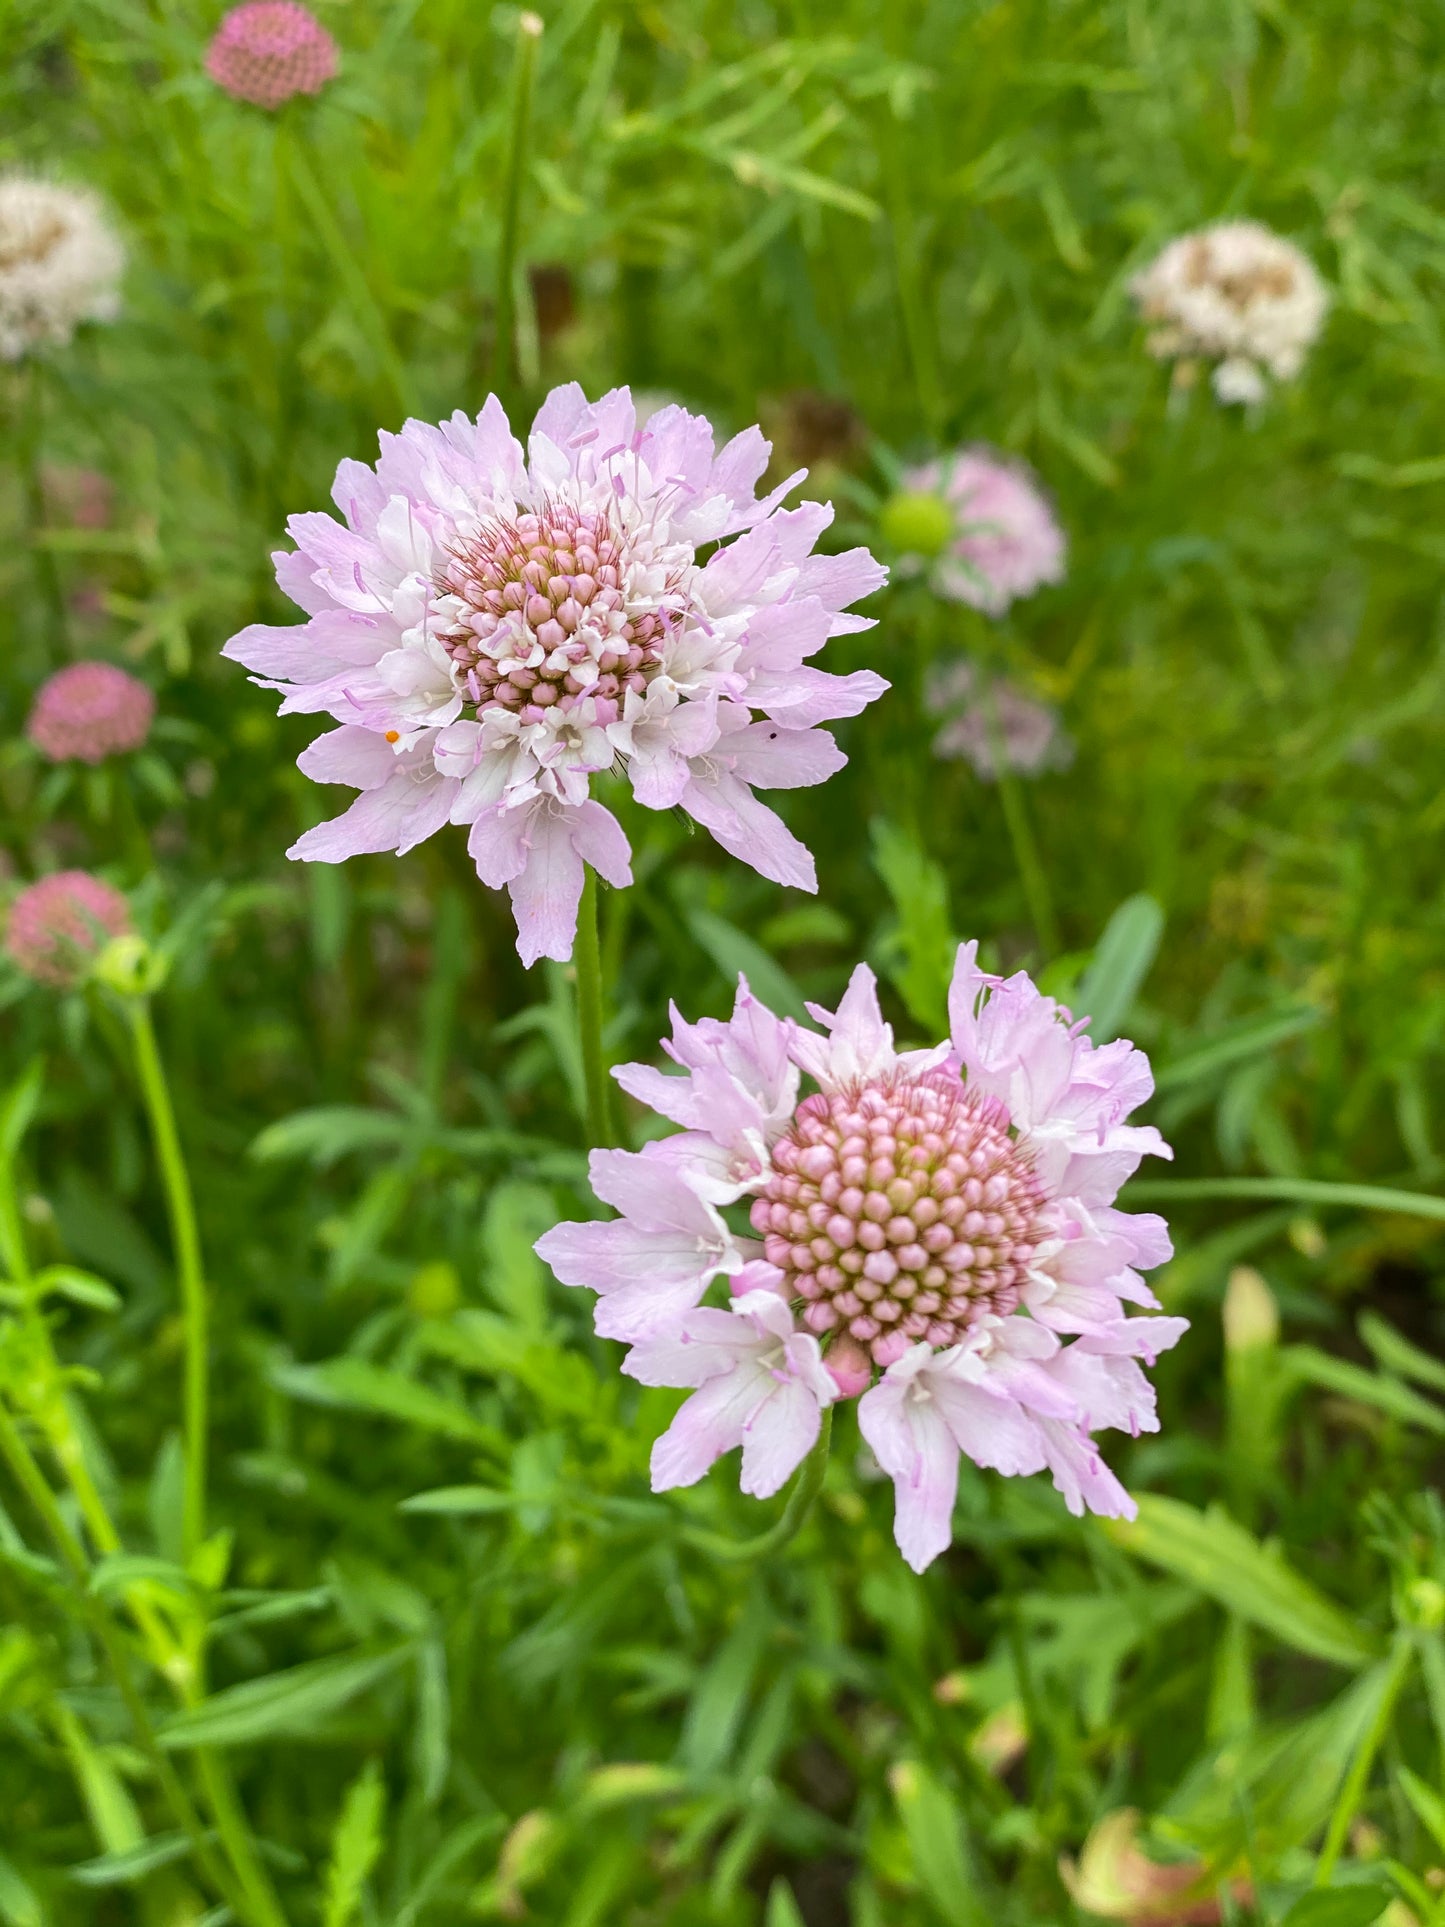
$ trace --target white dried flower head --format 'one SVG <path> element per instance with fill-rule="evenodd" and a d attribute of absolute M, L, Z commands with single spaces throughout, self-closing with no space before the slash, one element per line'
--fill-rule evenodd
<path fill-rule="evenodd" d="M 0 359 L 14 361 L 43 344 L 66 346 L 78 325 L 87 320 L 111 320 L 117 313 L 125 252 L 107 220 L 98 197 L 88 191 L 22 175 L 0 176 Z"/>
<path fill-rule="evenodd" d="M 1264 397 L 1266 373 L 1281 381 L 1295 377 L 1320 330 L 1327 305 L 1327 291 L 1311 262 L 1298 248 L 1256 221 L 1223 222 L 1176 238 L 1130 286 L 1144 320 L 1156 324 L 1147 345 L 1160 358 L 1194 358 L 1217 362 L 1212 384 L 1221 402 L 1252 403 Z"/>

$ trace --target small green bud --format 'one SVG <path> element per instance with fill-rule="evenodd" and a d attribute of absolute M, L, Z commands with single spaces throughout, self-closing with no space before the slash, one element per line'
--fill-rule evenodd
<path fill-rule="evenodd" d="M 160 987 L 166 973 L 165 961 L 154 952 L 143 938 L 133 933 L 125 933 L 111 939 L 96 957 L 90 968 L 90 975 L 97 982 L 124 998 L 147 996 Z"/>
<path fill-rule="evenodd" d="M 448 1260 L 438 1260 L 422 1266 L 413 1274 L 407 1289 L 407 1306 L 419 1318 L 439 1319 L 448 1317 L 459 1305 L 462 1297 L 460 1280 L 456 1269 Z"/>
<path fill-rule="evenodd" d="M 879 521 L 880 536 L 896 552 L 930 558 L 941 553 L 955 533 L 954 511 L 943 497 L 930 492 L 902 492 L 891 497 L 882 509 Z"/>
<path fill-rule="evenodd" d="M 1439 1630 L 1445 1623 L 1445 1587 L 1435 1580 L 1427 1577 L 1420 1577 L 1410 1582 L 1404 1589 L 1403 1602 L 1405 1616 L 1410 1624 L 1428 1630 Z"/>

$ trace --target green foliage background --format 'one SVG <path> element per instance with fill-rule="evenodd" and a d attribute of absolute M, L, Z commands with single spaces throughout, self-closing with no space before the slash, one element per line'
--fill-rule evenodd
<path fill-rule="evenodd" d="M 537 1232 L 585 1207 L 569 973 L 519 969 L 507 909 L 471 876 L 459 835 L 336 870 L 287 866 L 284 847 L 334 803 L 292 767 L 309 734 L 216 654 L 245 621 L 287 619 L 266 560 L 290 511 L 324 506 L 334 466 L 404 418 L 478 408 L 489 385 L 517 13 L 464 0 L 330 0 L 317 8 L 344 48 L 340 79 L 274 117 L 228 100 L 201 72 L 219 8 L 181 0 L 13 0 L 0 21 L 0 160 L 101 188 L 131 249 L 123 319 L 4 381 L 0 645 L 5 889 L 73 863 L 122 882 L 174 964 L 157 1013 L 200 1209 L 216 1318 L 212 1520 L 229 1534 L 185 1580 L 177 1572 L 179 1330 L 165 1210 L 114 1007 L 4 984 L 4 1078 L 44 1060 L 37 1113 L 9 1157 L 31 1260 L 100 1274 L 116 1302 L 62 1274 L 47 1308 L 66 1388 L 17 1316 L 0 1325 L 0 1395 L 38 1436 L 73 1440 L 138 1565 L 103 1565 L 95 1588 L 132 1645 L 137 1598 L 192 1654 L 207 1622 L 211 1696 L 185 1710 L 135 1643 L 140 1690 L 187 1784 L 226 1757 L 289 1921 L 410 1927 L 468 1917 L 634 1927 L 976 1927 L 1085 1919 L 1059 1869 L 1106 1816 L 1134 1807 L 1154 1858 L 1187 1862 L 1211 1918 L 1321 1926 L 1445 1919 L 1432 1870 L 1445 1860 L 1445 1540 L 1432 1486 L 1445 1422 L 1438 1218 L 1316 1200 L 1175 1198 L 1179 1254 L 1160 1290 L 1195 1328 L 1158 1370 L 1164 1431 L 1110 1451 L 1145 1508 L 1133 1530 L 1072 1521 L 1048 1488 L 965 1473 L 954 1550 L 919 1581 L 902 1566 L 846 1417 L 822 1502 L 800 1539 L 761 1568 L 710 1560 L 686 1534 L 757 1529 L 723 1467 L 691 1495 L 651 1498 L 645 1460 L 673 1397 L 635 1388 L 529 1253 Z M 902 581 L 832 665 L 879 667 L 895 691 L 843 733 L 850 769 L 783 807 L 820 859 L 817 900 L 778 891 L 672 820 L 627 812 L 640 881 L 603 905 L 615 1057 L 653 1055 L 667 1005 L 718 1012 L 739 965 L 784 1006 L 835 997 L 859 955 L 883 968 L 901 1031 L 930 1034 L 953 939 L 972 935 L 1151 1050 L 1178 1175 L 1436 1188 L 1444 987 L 1440 800 L 1445 14 L 1396 0 L 563 2 L 547 15 L 523 186 L 517 408 L 562 379 L 671 393 L 733 430 L 758 418 L 837 506 L 839 540 L 866 540 L 898 462 L 979 438 L 1019 451 L 1044 475 L 1072 540 L 1070 577 L 993 630 Z M 217 1919 L 90 1631 L 21 1494 L 0 1480 L 0 1916 L 8 1925 Z M 1176 231 L 1239 213 L 1297 239 L 1332 285 L 1332 315 L 1302 378 L 1250 415 L 1170 390 L 1131 317 L 1127 280 Z M 994 787 L 927 755 L 924 668 L 979 649 L 1061 708 L 1077 757 L 1027 790 L 1061 940 L 1040 953 Z M 151 751 L 95 778 L 56 780 L 20 737 L 33 688 L 76 652 L 138 665 L 161 700 Z M 37 439 L 47 464 L 99 467 L 116 485 L 108 529 L 28 516 L 23 451 Z"/>

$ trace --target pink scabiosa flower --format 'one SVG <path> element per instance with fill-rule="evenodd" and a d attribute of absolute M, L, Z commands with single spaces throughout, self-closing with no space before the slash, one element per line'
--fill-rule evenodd
<path fill-rule="evenodd" d="M 225 647 L 264 686 L 285 691 L 282 712 L 328 713 L 339 725 L 304 751 L 299 766 L 318 781 L 350 784 L 364 792 L 342 816 L 307 832 L 289 853 L 304 860 L 337 861 L 361 852 L 406 851 L 450 822 L 469 826 L 469 850 L 484 883 L 510 889 L 523 961 L 570 957 L 586 863 L 617 886 L 631 882 L 629 847 L 617 819 L 590 794 L 592 776 L 618 767 L 645 808 L 686 810 L 730 852 L 777 882 L 815 890 L 813 859 L 753 790 L 818 784 L 847 760 L 819 723 L 856 714 L 888 687 L 871 671 L 829 676 L 808 662 L 830 637 L 872 626 L 847 609 L 882 584 L 886 573 L 863 548 L 830 557 L 812 552 L 833 511 L 820 504 L 780 507 L 799 475 L 760 501 L 754 495 L 770 449 L 755 427 L 716 451 L 710 424 L 678 406 L 661 407 L 640 429 L 626 388 L 590 404 L 575 383 L 552 392 L 535 420 L 525 455 L 494 396 L 474 422 L 459 413 L 439 427 L 409 421 L 398 436 L 383 435 L 376 469 L 343 461 L 333 494 L 347 525 L 319 513 L 290 519 L 297 552 L 276 557 L 280 586 L 312 616 L 304 628 L 249 627 Z"/>
<path fill-rule="evenodd" d="M 1065 576 L 1066 541 L 1049 502 L 1031 469 L 981 444 L 905 472 L 900 491 L 884 508 L 882 530 L 902 553 L 902 569 L 927 574 L 935 592 L 993 616 L 1002 616 L 1012 603 Z"/>
<path fill-rule="evenodd" d="M 52 762 L 79 760 L 96 766 L 111 756 L 138 749 L 145 743 L 155 714 L 155 698 L 150 688 L 115 665 L 100 660 L 73 664 L 49 677 L 37 693 L 25 728 L 29 740 Z"/>
<path fill-rule="evenodd" d="M 85 871 L 64 871 L 47 876 L 25 888 L 11 904 L 5 939 L 6 952 L 22 971 L 40 983 L 57 988 L 72 988 L 111 938 L 129 933 L 133 926 L 127 901 L 117 890 Z"/>
<path fill-rule="evenodd" d="M 207 50 L 204 66 L 209 77 L 235 98 L 273 111 L 297 95 L 314 95 L 338 73 L 338 48 L 331 34 L 299 0 L 249 0 L 226 13 Z"/>
<path fill-rule="evenodd" d="M 920 1571 L 949 1544 L 960 1453 L 1007 1476 L 1049 1471 L 1072 1511 L 1133 1516 L 1134 1504 L 1098 1455 L 1096 1429 L 1157 1430 L 1153 1390 L 1140 1368 L 1188 1329 L 1181 1318 L 1126 1315 L 1129 1304 L 1158 1309 L 1140 1273 L 1171 1255 L 1163 1219 L 1117 1211 L 1113 1200 L 1144 1155 L 1171 1155 L 1156 1130 L 1125 1121 L 1153 1090 L 1147 1059 L 1126 1040 L 1100 1047 L 1022 972 L 1005 981 L 981 972 L 973 943 L 960 948 L 950 991 L 950 1039 L 931 1049 L 899 1053 L 880 1013 L 873 974 L 860 964 L 836 1013 L 809 1006 L 822 1032 L 776 1018 L 741 982 L 732 1018 L 689 1025 L 676 1015 L 668 1050 L 685 1075 L 629 1064 L 614 1072 L 623 1087 L 682 1129 L 638 1152 L 594 1151 L 591 1185 L 618 1218 L 555 1226 L 536 1247 L 562 1283 L 596 1290 L 595 1329 L 634 1345 L 623 1368 L 648 1383 L 697 1387 L 653 1461 L 657 1485 L 694 1481 L 716 1457 L 741 1441 L 749 1490 L 785 1476 L 810 1449 L 823 1405 L 860 1394 L 860 1429 L 897 1490 L 896 1536 L 907 1562 Z M 738 1235 L 723 1211 L 746 1197 L 756 1239 Z M 719 1276 L 735 1294 L 729 1311 L 701 1303 Z M 748 1471 L 749 1440 L 762 1428 L 753 1464 L 767 1463 L 767 1479 Z"/>
<path fill-rule="evenodd" d="M 1027 777 L 1068 766 L 1073 756 L 1073 745 L 1060 727 L 1057 711 L 1031 697 L 1010 680 L 995 677 L 988 692 L 993 706 L 990 715 L 974 664 L 961 658 L 929 678 L 924 690 L 924 705 L 932 714 L 947 718 L 933 740 L 933 755 L 943 760 L 965 760 L 984 783 L 997 780 L 997 751 L 1008 768 Z"/>

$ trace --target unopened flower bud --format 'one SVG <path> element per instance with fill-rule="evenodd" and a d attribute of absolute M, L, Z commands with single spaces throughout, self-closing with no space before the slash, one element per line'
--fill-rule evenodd
<path fill-rule="evenodd" d="M 913 491 L 896 493 L 884 506 L 880 516 L 879 529 L 883 540 L 900 553 L 932 559 L 944 550 L 954 533 L 954 517 L 949 505 L 938 493 Z"/>
<path fill-rule="evenodd" d="M 872 1360 L 863 1345 L 850 1334 L 846 1333 L 831 1344 L 824 1360 L 825 1367 L 836 1384 L 842 1398 L 858 1397 L 872 1383 L 873 1372 Z"/>
<path fill-rule="evenodd" d="M 1226 1349 L 1234 1353 L 1277 1344 L 1279 1332 L 1279 1316 L 1275 1299 L 1262 1275 L 1251 1267 L 1238 1266 L 1230 1273 L 1223 1308 L 1223 1324 Z"/>
<path fill-rule="evenodd" d="M 164 962 L 140 936 L 128 931 L 115 937 L 96 956 L 91 974 L 95 980 L 122 997 L 146 996 L 158 988 L 166 973 Z"/>

